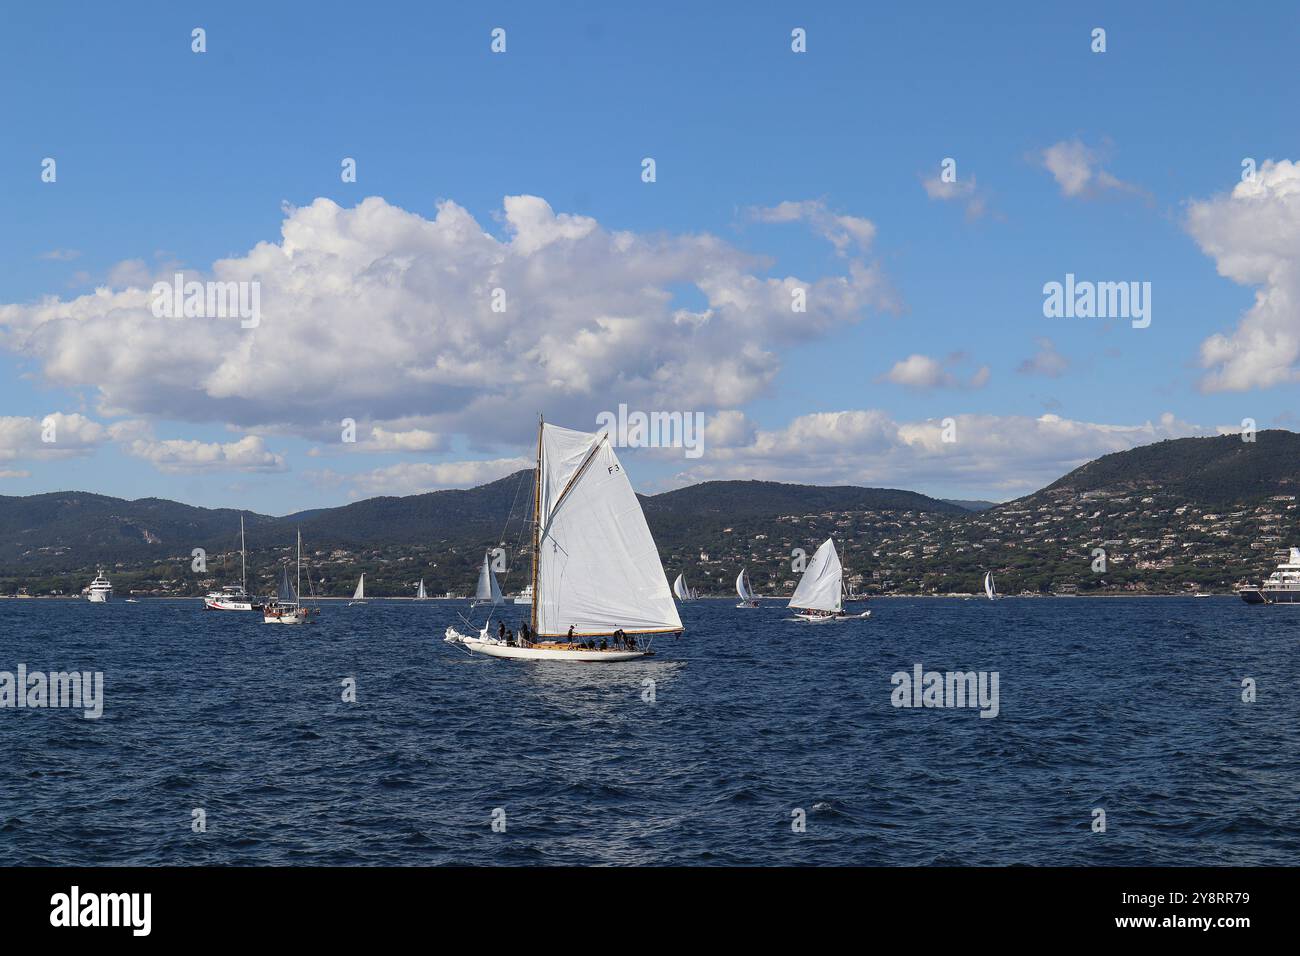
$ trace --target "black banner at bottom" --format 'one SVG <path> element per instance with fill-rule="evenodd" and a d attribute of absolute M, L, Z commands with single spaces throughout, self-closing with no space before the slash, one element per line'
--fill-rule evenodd
<path fill-rule="evenodd" d="M 737 937 L 795 918 L 811 936 L 848 930 L 860 938 L 969 929 L 1003 938 L 1062 938 L 1198 934 L 1228 944 L 1257 928 L 1281 929 L 1287 921 L 1280 912 L 1295 871 L 1247 868 L 763 869 L 683 868 L 679 869 L 163 868 L 12 868 L 0 871 L 0 921 L 8 941 L 32 935 L 75 936 L 79 945 L 97 939 L 221 942 L 287 939 L 296 943 L 374 940 L 376 934 L 441 932 L 466 919 L 491 930 L 493 940 L 563 933 L 559 920 L 580 918 L 583 937 L 606 929 L 611 946 L 649 919 L 701 919 L 702 935 L 722 931 Z"/>

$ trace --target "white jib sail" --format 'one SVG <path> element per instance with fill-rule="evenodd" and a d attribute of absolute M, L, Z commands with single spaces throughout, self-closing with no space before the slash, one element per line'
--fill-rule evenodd
<path fill-rule="evenodd" d="M 842 609 L 842 567 L 832 539 L 828 538 L 819 548 L 807 566 L 791 599 L 788 606 L 792 608 L 837 612 Z"/>
<path fill-rule="evenodd" d="M 352 599 L 354 600 L 361 600 L 365 598 L 364 582 L 365 576 L 363 573 L 360 578 Z"/>
<path fill-rule="evenodd" d="M 752 601 L 754 599 L 747 575 L 747 569 L 742 569 L 736 580 L 736 589 L 739 596 L 743 601 Z"/>
<path fill-rule="evenodd" d="M 680 574 L 675 580 L 673 586 L 673 591 L 677 598 L 684 601 L 690 599 L 691 594 L 684 581 L 684 574 Z"/>
<path fill-rule="evenodd" d="M 428 599 L 423 579 L 420 579 L 418 591 L 415 599 L 422 600 Z"/>
<path fill-rule="evenodd" d="M 489 602 L 494 605 L 500 605 L 504 603 L 502 593 L 495 575 L 490 566 L 488 554 L 485 553 L 477 585 L 475 599 L 482 602 Z"/>
<path fill-rule="evenodd" d="M 996 594 L 996 590 L 991 572 L 986 572 L 984 586 L 987 597 L 991 600 L 995 598 Z"/>
<path fill-rule="evenodd" d="M 534 603 L 539 636 L 563 636 L 572 625 L 575 635 L 609 634 L 618 628 L 633 633 L 669 632 L 683 629 L 659 555 L 636 495 L 605 433 L 586 433 L 546 424 L 542 427 L 541 450 L 538 566 Z"/>

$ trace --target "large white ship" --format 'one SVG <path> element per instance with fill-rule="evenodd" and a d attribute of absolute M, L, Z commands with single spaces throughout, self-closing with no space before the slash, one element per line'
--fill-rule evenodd
<path fill-rule="evenodd" d="M 107 603 L 112 599 L 113 591 L 112 585 L 100 569 L 95 578 L 83 592 L 89 602 L 96 603 Z"/>
<path fill-rule="evenodd" d="M 1300 604 L 1300 548 L 1291 547 L 1287 561 L 1282 562 L 1261 586 L 1242 587 L 1238 593 L 1247 604 Z"/>

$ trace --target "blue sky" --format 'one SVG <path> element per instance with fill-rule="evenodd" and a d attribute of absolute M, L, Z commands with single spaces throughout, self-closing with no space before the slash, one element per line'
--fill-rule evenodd
<path fill-rule="evenodd" d="M 724 413 L 735 427 L 711 433 L 698 461 L 674 452 L 629 450 L 639 489 L 663 488 L 712 476 L 892 485 L 945 496 L 1011 498 L 1098 454 L 1254 419 L 1293 428 L 1298 214 L 1290 162 L 1300 151 L 1293 114 L 1295 6 L 1256 5 L 1249 16 L 1215 4 L 28 4 L 0 32 L 0 495 L 72 489 L 281 513 L 373 495 L 478 483 L 522 457 L 538 409 L 570 416 L 560 423 L 594 429 L 594 414 L 622 402 L 645 408 Z M 350 241 L 373 244 L 374 262 L 417 261 L 430 277 L 430 309 L 440 310 L 425 328 L 409 318 L 420 286 L 376 297 L 372 269 L 330 272 L 334 223 L 307 226 L 319 254 L 312 295 L 285 305 L 292 282 L 274 300 L 297 316 L 258 328 L 246 379 L 203 352 L 228 349 L 248 333 L 171 324 L 162 339 L 126 296 L 178 267 L 211 278 L 214 262 L 282 241 L 281 229 L 320 198 L 350 211 L 368 196 L 394 212 L 353 224 Z M 494 254 L 401 235 L 398 211 L 432 220 L 449 200 L 501 244 L 525 238 L 535 215 L 580 216 L 582 236 L 551 241 L 536 256 L 513 247 L 506 273 L 529 277 L 507 331 L 460 343 L 461 325 L 475 320 L 449 277 L 462 275 Z M 832 285 L 860 267 L 875 278 L 826 314 L 781 317 L 771 304 L 725 313 L 729 293 L 695 280 L 724 273 Z M 1152 283 L 1152 321 L 1044 318 L 1042 286 L 1069 273 L 1092 280 Z M 591 353 L 593 368 L 563 366 L 602 306 L 569 298 L 589 275 L 624 284 L 633 308 L 615 296 L 619 321 L 640 325 Z M 696 343 L 649 354 L 645 344 L 685 334 L 649 304 L 654 283 L 666 309 L 714 312 Z M 870 223 L 871 240 L 837 249 L 827 216 Z M 957 160 L 958 195 L 932 199 L 927 185 L 946 156 Z M 33 443 L 32 429 L 52 412 L 68 418 L 72 442 Z M 594 248 L 589 232 L 635 234 L 646 249 Z M 1044 160 L 1057 147 L 1086 183 L 1075 192 Z M 539 197 L 524 226 L 502 211 L 505 196 Z M 341 446 L 331 431 L 343 416 L 360 422 L 361 446 Z M 1242 158 L 1261 166 L 1259 196 L 1241 196 Z M 748 342 L 759 352 L 712 383 L 712 371 Z M 295 356 L 288 376 L 261 366 L 270 350 Z M 1202 343 L 1223 335 L 1231 362 L 1206 359 Z M 956 417 L 959 441 L 936 446 L 937 422 Z M 710 236 L 694 268 L 677 263 L 695 238 Z M 420 361 L 412 374 L 388 376 L 384 362 Z M 340 181 L 340 160 L 357 159 L 357 183 Z M 490 30 L 506 29 L 507 52 L 489 51 Z M 207 30 L 207 53 L 191 52 L 191 29 Z M 807 30 L 807 53 L 791 52 L 791 29 Z M 57 182 L 41 182 L 41 159 L 57 160 Z M 641 182 L 641 159 L 655 158 L 657 181 Z M 1090 50 L 1092 29 L 1106 29 L 1106 52 Z M 1258 291 L 1277 301 L 1251 320 Z"/>

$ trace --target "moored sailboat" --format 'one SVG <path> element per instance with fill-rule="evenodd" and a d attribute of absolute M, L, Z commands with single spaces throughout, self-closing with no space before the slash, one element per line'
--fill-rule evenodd
<path fill-rule="evenodd" d="M 736 589 L 741 601 L 737 606 L 739 608 L 754 608 L 759 607 L 758 600 L 751 587 L 747 573 L 747 567 L 741 571 L 736 580 Z"/>
<path fill-rule="evenodd" d="M 636 496 L 606 432 L 587 433 L 542 423 L 539 430 L 532 527 L 533 543 L 531 637 L 511 641 L 492 636 L 486 624 L 475 636 L 448 627 L 444 640 L 475 653 L 514 659 L 585 662 L 618 662 L 650 656 L 653 652 L 638 645 L 637 637 L 682 631 L 682 625 L 658 553 Z"/>
<path fill-rule="evenodd" d="M 870 617 L 870 610 L 850 616 L 844 609 L 843 569 L 832 538 L 828 538 L 818 549 L 807 566 L 788 605 L 794 611 L 796 618 L 813 623 L 825 623 L 864 619 Z"/>
<path fill-rule="evenodd" d="M 224 611 L 255 611 L 263 609 L 261 603 L 256 601 L 247 591 L 247 576 L 244 520 L 241 514 L 241 581 L 239 585 L 226 585 L 218 591 L 209 592 L 205 597 L 205 609 Z"/>
<path fill-rule="evenodd" d="M 303 606 L 299 597 L 301 586 L 301 531 L 297 537 L 297 586 L 289 576 L 287 566 L 282 568 L 275 601 L 266 604 L 263 610 L 265 623 L 296 624 L 306 623 L 313 610 Z"/>

